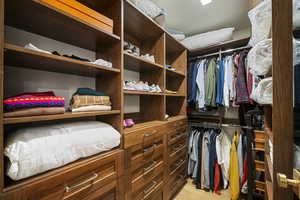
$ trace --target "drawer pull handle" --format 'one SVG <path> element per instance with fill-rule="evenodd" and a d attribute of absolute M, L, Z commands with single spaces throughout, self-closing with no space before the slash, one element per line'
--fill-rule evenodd
<path fill-rule="evenodd" d="M 154 189 L 157 183 L 156 181 L 152 181 L 152 185 L 147 189 L 144 190 L 144 194 L 146 194 L 150 192 L 150 191 Z"/>
<path fill-rule="evenodd" d="M 175 167 L 177 167 L 184 163 L 184 159 L 179 160 L 176 164 L 175 162 Z"/>
<path fill-rule="evenodd" d="M 151 170 L 157 163 L 156 161 L 153 161 L 151 165 L 145 168 L 144 169 L 144 173 Z"/>
<path fill-rule="evenodd" d="M 156 147 L 156 144 L 155 144 L 150 147 L 143 149 L 144 154 L 145 153 L 151 150 L 152 148 L 154 152 L 154 148 Z"/>
<path fill-rule="evenodd" d="M 98 179 L 98 174 L 94 173 L 93 177 L 90 178 L 76 185 L 70 187 L 68 186 L 65 187 L 65 190 L 67 193 L 72 191 L 80 187 L 81 186 L 86 184 L 96 179 L 97 177 Z"/>
<path fill-rule="evenodd" d="M 173 148 L 175 152 L 176 151 L 177 151 L 183 147 L 185 145 L 178 145 L 180 146 L 176 146 Z"/>
<path fill-rule="evenodd" d="M 148 133 L 144 134 L 144 137 L 149 137 L 154 135 L 159 131 L 155 130 L 151 133 Z"/>

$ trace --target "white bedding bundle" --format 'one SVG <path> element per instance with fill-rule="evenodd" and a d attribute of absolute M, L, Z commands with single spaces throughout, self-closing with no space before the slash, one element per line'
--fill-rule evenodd
<path fill-rule="evenodd" d="M 59 167 L 63 166 L 71 162 L 105 151 L 107 151 L 119 145 L 121 136 L 119 132 L 110 125 L 102 122 L 94 121 L 83 121 L 79 122 L 75 122 L 35 127 L 22 128 L 8 134 L 4 153 L 9 159 L 7 174 L 12 180 L 19 180 L 25 178 Z"/>
<path fill-rule="evenodd" d="M 257 44 L 249 51 L 248 56 L 248 63 L 247 63 L 251 73 L 257 75 L 264 75 L 268 74 L 271 70 L 272 66 L 272 39 L 268 39 L 262 41 Z"/>

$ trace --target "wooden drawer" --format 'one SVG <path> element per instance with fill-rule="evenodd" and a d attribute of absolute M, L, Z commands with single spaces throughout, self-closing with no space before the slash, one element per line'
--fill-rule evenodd
<path fill-rule="evenodd" d="M 170 121 L 167 125 L 167 130 L 172 131 L 176 131 L 183 130 L 187 128 L 187 120 L 185 119 L 181 120 L 179 120 L 171 122 Z"/>
<path fill-rule="evenodd" d="M 66 169 L 60 173 L 58 172 L 54 172 L 53 176 L 47 177 L 43 180 L 37 181 L 29 187 L 26 188 L 28 197 L 28 200 L 71 200 L 87 198 L 90 194 L 92 197 L 94 193 L 100 194 L 104 194 L 106 190 L 106 186 L 116 181 L 123 173 L 123 150 L 117 150 L 112 153 L 108 153 L 103 155 L 95 156 L 95 158 L 81 164 L 76 165 L 72 168 Z M 110 185 L 112 189 L 117 186 L 115 185 Z"/>
<path fill-rule="evenodd" d="M 163 183 L 161 180 L 158 184 L 155 182 L 151 182 L 151 183 L 144 191 L 139 193 L 135 198 L 137 200 L 162 200 L 163 198 Z"/>
<path fill-rule="evenodd" d="M 181 128 L 180 130 L 174 131 L 169 132 L 168 137 L 168 145 L 171 145 L 177 142 L 186 138 L 187 136 L 187 131 L 186 127 Z"/>
<path fill-rule="evenodd" d="M 153 168 L 148 170 L 148 171 L 144 173 L 140 176 L 136 178 L 136 179 L 132 181 L 132 192 L 135 192 L 140 190 L 146 186 L 148 184 L 154 180 L 158 175 L 163 174 L 164 168 L 164 162 L 158 162 Z"/>
<path fill-rule="evenodd" d="M 176 143 L 172 144 L 173 145 L 168 146 L 168 154 L 170 158 L 171 156 L 171 158 L 175 156 L 181 151 L 184 149 L 187 149 L 186 138 L 185 138 L 181 140 Z"/>
<path fill-rule="evenodd" d="M 186 151 L 183 151 L 180 153 L 181 155 L 177 157 L 177 159 L 173 162 L 169 164 L 169 175 L 171 176 L 175 175 L 173 174 L 184 165 L 186 166 L 187 160 L 187 158 Z"/>
<path fill-rule="evenodd" d="M 184 185 L 186 182 L 186 165 L 184 165 L 177 169 L 174 173 L 170 178 L 167 183 L 165 191 L 167 194 L 167 199 L 172 199 L 177 193 Z"/>
<path fill-rule="evenodd" d="M 255 139 L 255 148 L 258 149 L 263 149 L 264 151 L 265 147 L 265 140 L 263 139 Z"/>
<path fill-rule="evenodd" d="M 155 150 L 154 150 L 153 154 L 148 157 L 143 157 L 138 159 L 134 159 L 132 162 L 131 168 L 132 180 L 133 180 L 142 175 L 150 171 L 159 163 L 164 162 L 163 147 L 163 145 L 161 145 Z"/>
<path fill-rule="evenodd" d="M 155 195 L 155 191 L 162 189 L 163 185 L 163 172 L 161 172 L 155 176 L 149 181 L 145 184 L 139 189 L 133 192 L 133 199 L 138 200 L 145 199 L 149 199 L 157 200 L 153 197 L 157 196 Z"/>
<path fill-rule="evenodd" d="M 147 146 L 148 146 L 154 143 L 159 140 L 163 140 L 164 133 L 166 132 L 166 129 L 164 125 L 160 125 L 156 126 L 143 128 L 139 130 L 125 134 L 124 137 L 124 148 L 127 148 L 138 145 Z"/>

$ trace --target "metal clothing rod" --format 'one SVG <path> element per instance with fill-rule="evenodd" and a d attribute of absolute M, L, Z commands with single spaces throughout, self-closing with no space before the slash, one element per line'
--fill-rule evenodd
<path fill-rule="evenodd" d="M 191 60 L 204 58 L 208 57 L 222 54 L 227 53 L 233 52 L 237 51 L 252 48 L 249 46 L 243 46 L 245 47 L 240 47 L 236 48 L 223 51 L 221 51 L 214 53 L 209 54 L 201 56 L 192 57 Z"/>
<path fill-rule="evenodd" d="M 227 127 L 247 129 L 253 129 L 253 127 L 248 126 L 244 126 L 233 124 L 226 124 L 205 122 L 190 122 L 188 123 L 192 126 L 201 127 L 209 128 L 214 127 L 216 128 Z"/>

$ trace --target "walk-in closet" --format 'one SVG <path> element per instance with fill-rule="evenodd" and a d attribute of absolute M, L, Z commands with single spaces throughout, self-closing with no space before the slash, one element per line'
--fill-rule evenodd
<path fill-rule="evenodd" d="M 0 0 L 0 200 L 292 200 L 300 198 L 300 86 L 300 0 L 147 0 Z"/>

